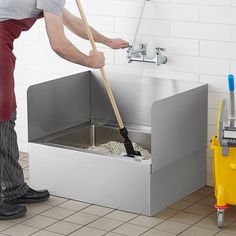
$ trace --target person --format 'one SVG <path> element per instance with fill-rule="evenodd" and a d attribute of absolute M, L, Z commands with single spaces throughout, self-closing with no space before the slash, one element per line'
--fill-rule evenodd
<path fill-rule="evenodd" d="M 24 181 L 23 172 L 21 167 L 18 162 L 19 154 L 15 129 L 16 111 L 16 100 L 14 90 L 14 78 L 13 74 L 15 66 L 15 57 L 13 53 L 13 46 L 14 40 L 20 36 L 22 32 L 30 29 L 38 19 L 44 18 L 47 33 L 51 47 L 56 54 L 68 61 L 91 68 L 102 68 L 105 64 L 105 58 L 103 52 L 90 51 L 89 55 L 86 55 L 77 49 L 65 35 L 64 30 L 64 25 L 76 35 L 85 39 L 88 39 L 81 19 L 71 14 L 65 7 L 66 0 L 4 0 L 0 2 L 0 219 L 5 220 L 18 218 L 24 215 L 26 211 L 25 203 L 37 203 L 47 200 L 50 196 L 47 190 L 36 191 L 28 186 Z M 106 45 L 112 49 L 119 49 L 128 47 L 128 42 L 118 38 L 108 38 L 101 34 L 91 27 L 92 33 L 96 42 Z"/>

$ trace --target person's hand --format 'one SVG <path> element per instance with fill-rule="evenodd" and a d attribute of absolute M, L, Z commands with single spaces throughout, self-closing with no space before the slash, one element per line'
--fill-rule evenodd
<path fill-rule="evenodd" d="M 113 38 L 115 39 L 110 39 L 110 40 L 108 44 L 109 47 L 113 49 L 121 49 L 128 48 L 129 44 L 128 42 L 122 39 L 118 38 Z"/>
<path fill-rule="evenodd" d="M 102 52 L 97 52 L 93 50 L 92 49 L 89 53 L 88 60 L 88 66 L 92 68 L 97 69 L 102 68 L 105 64 L 105 60 L 104 53 Z"/>

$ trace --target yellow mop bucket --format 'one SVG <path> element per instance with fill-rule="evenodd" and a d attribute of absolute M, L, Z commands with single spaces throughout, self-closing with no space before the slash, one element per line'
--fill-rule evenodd
<path fill-rule="evenodd" d="M 213 150 L 214 156 L 213 160 L 214 176 L 215 196 L 217 200 L 215 207 L 217 210 L 217 219 L 218 227 L 222 228 L 224 220 L 224 213 L 227 208 L 229 208 L 229 205 L 236 205 L 236 135 L 234 103 L 234 79 L 233 75 L 229 75 L 230 100 L 229 115 L 227 111 L 228 107 L 225 99 L 221 102 L 218 114 L 217 131 L 217 135 L 211 139 L 211 149 Z"/>

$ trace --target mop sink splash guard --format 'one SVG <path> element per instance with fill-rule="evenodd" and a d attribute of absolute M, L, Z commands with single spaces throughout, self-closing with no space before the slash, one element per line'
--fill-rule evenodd
<path fill-rule="evenodd" d="M 236 134 L 235 117 L 234 84 L 234 76 L 229 74 L 228 78 L 230 95 L 229 96 L 229 103 L 225 98 L 221 103 L 219 109 L 218 115 L 217 130 L 216 136 L 212 137 L 211 144 L 211 149 L 213 150 L 214 156 L 213 160 L 214 174 L 215 196 L 217 200 L 215 207 L 217 210 L 217 222 L 219 228 L 223 227 L 225 209 L 226 211 L 229 207 L 229 205 L 236 205 L 236 190 L 235 186 L 236 176 Z"/>
<path fill-rule="evenodd" d="M 93 71 L 87 71 L 81 73 L 31 86 L 28 90 L 28 119 L 30 179 L 32 187 L 46 188 L 54 195 L 145 215 L 151 216 L 205 185 L 207 133 L 207 99 L 208 89 L 206 84 L 149 77 L 111 73 L 107 74 L 121 114 L 132 141 L 150 153 L 148 158 L 139 159 L 93 150 L 91 148 L 111 141 L 123 143 L 112 107 L 99 74 Z"/>

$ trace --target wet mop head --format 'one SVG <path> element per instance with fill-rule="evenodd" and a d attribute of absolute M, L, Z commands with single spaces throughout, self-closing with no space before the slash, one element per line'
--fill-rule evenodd
<path fill-rule="evenodd" d="M 124 155 L 126 152 L 125 148 L 123 143 L 118 142 L 114 141 L 110 141 L 110 142 L 103 144 L 102 144 L 98 146 L 92 146 L 88 148 L 88 150 L 92 150 L 103 153 L 116 155 L 119 156 L 124 156 Z M 141 153 L 142 159 L 146 159 L 144 160 L 150 159 L 151 154 L 147 150 L 142 148 L 142 147 L 135 143 L 133 143 L 133 146 L 135 151 L 139 151 Z"/>

